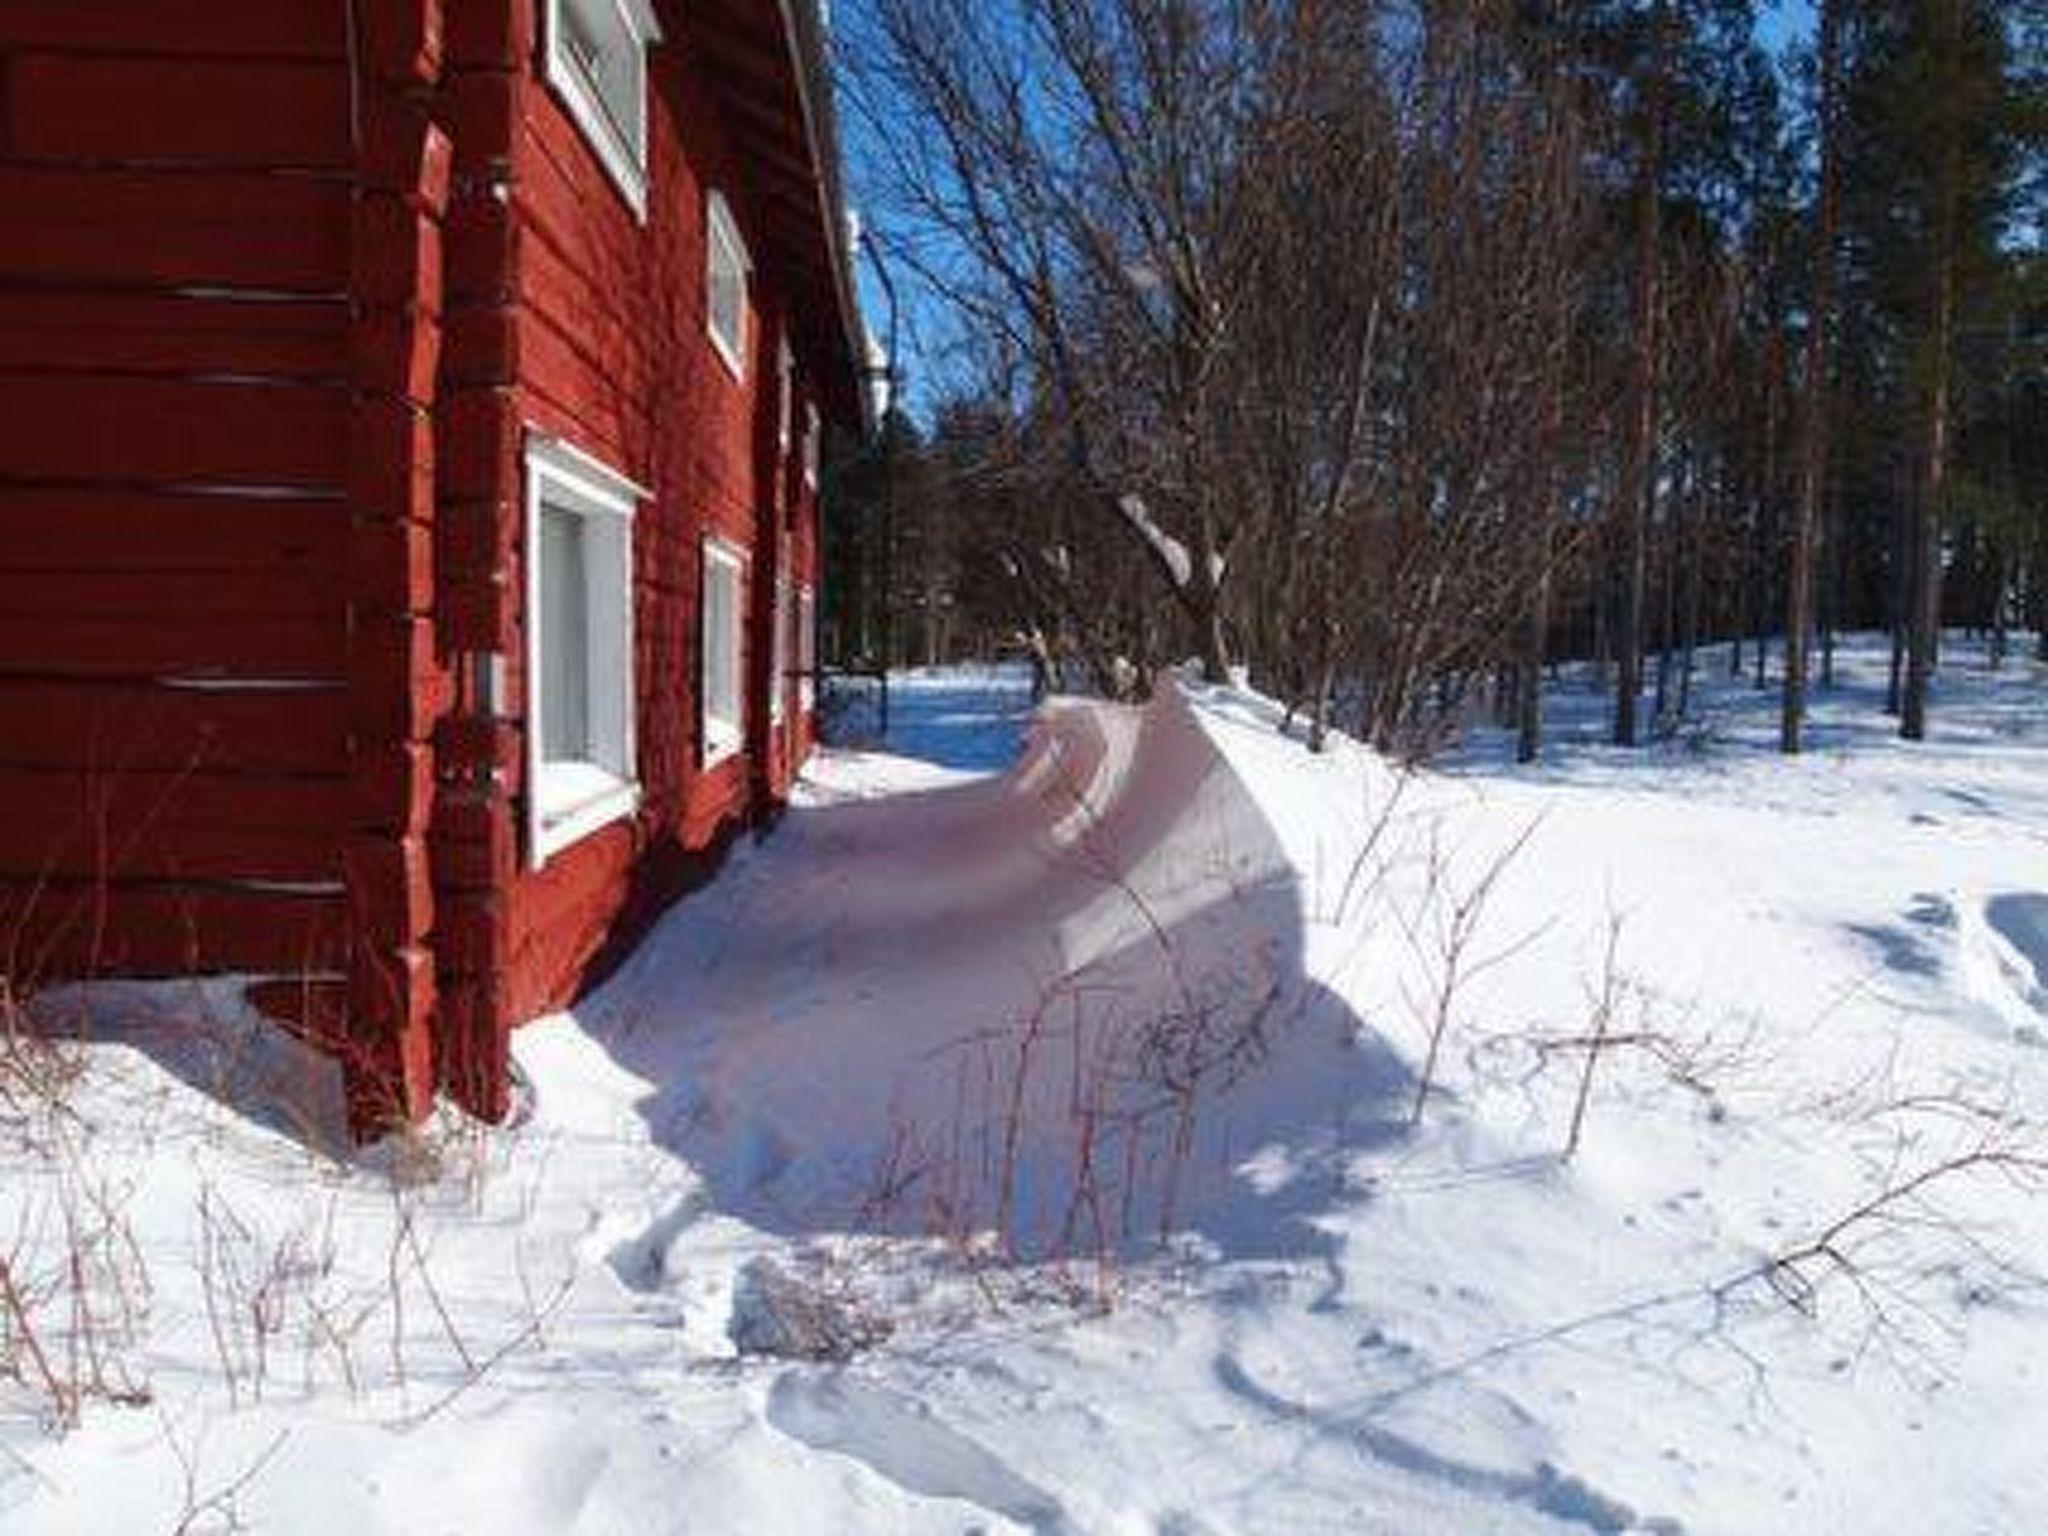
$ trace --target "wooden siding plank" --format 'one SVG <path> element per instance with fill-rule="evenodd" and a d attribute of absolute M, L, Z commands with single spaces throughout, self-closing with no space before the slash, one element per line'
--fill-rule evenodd
<path fill-rule="evenodd" d="M 345 614 L 347 572 L 339 566 L 300 565 L 238 572 L 229 580 L 210 572 L 120 571 L 0 571 L 0 622 L 41 617 L 56 621 L 100 619 L 141 621 L 171 627 L 277 621 L 287 625 L 318 620 L 340 627 Z"/>
<path fill-rule="evenodd" d="M 343 626 L 323 616 L 289 621 L 272 618 L 248 621 L 193 619 L 168 623 L 154 615 L 22 615 L 0 611 L 0 674 L 140 678 L 182 677 L 260 680 L 332 680 L 342 676 L 345 646 Z"/>
<path fill-rule="evenodd" d="M 114 973 L 175 977 L 224 971 L 252 971 L 286 975 L 333 972 L 345 966 L 349 951 L 346 903 L 340 895 L 212 887 L 0 879 L 0 968 L 30 982 L 62 976 Z"/>
<path fill-rule="evenodd" d="M 102 481 L 216 485 L 230 484 L 340 490 L 347 466 L 347 396 L 342 390 L 292 385 L 171 381 L 139 378 L 0 376 L 0 464 L 15 478 L 64 480 L 86 476 Z"/>
<path fill-rule="evenodd" d="M 190 495 L 141 491 L 13 486 L 0 484 L 0 572 L 72 570 L 149 573 L 262 571 L 275 567 L 339 567 L 345 556 L 347 510 L 336 500 Z"/>
<path fill-rule="evenodd" d="M 153 772 L 83 773 L 67 770 L 28 771 L 0 768 L 0 876 L 137 879 L 264 879 L 299 882 L 339 879 L 349 799 L 347 781 L 337 778 L 278 779 Z"/>
<path fill-rule="evenodd" d="M 333 323 L 315 327 L 278 323 L 274 328 L 258 323 L 232 326 L 213 323 L 195 313 L 166 310 L 160 324 L 93 324 L 89 305 L 50 303 L 34 313 L 11 308 L 8 294 L 0 290 L 0 374 L 98 373 L 196 379 L 268 377 L 283 382 L 338 384 L 346 382 L 348 363 L 346 330 L 337 306 Z"/>
<path fill-rule="evenodd" d="M 346 49 L 347 13 L 335 0 L 205 0 L 203 25 L 196 25 L 189 7 L 138 0 L 115 4 L 107 0 L 10 0 L 0 15 L 0 48 L 28 47 L 57 50 L 342 60 Z"/>
<path fill-rule="evenodd" d="M 0 282 L 56 284 L 70 289 L 94 284 L 246 288 L 295 293 L 340 294 L 346 289 L 349 266 L 350 190 L 345 180 L 212 169 L 204 174 L 175 169 L 90 168 L 0 164 Z"/>
<path fill-rule="evenodd" d="M 348 761 L 344 698 L 339 689 L 277 689 L 229 691 L 0 675 L 0 764 L 16 767 L 48 767 L 80 772 L 117 768 L 131 772 L 154 770 L 263 774 L 341 773 Z"/>
<path fill-rule="evenodd" d="M 348 72 L 324 63 L 182 60 L 15 52 L 9 59 L 3 140 L 17 158 L 158 162 L 195 161 L 224 166 L 342 167 L 352 160 Z"/>

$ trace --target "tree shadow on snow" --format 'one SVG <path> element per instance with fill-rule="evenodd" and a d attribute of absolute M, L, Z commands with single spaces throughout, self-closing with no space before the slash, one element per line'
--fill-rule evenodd
<path fill-rule="evenodd" d="M 1534 766 L 1514 764 L 1514 731 L 1497 725 L 1475 725 L 1442 765 L 1449 771 L 1481 777 L 1509 773 L 1531 782 L 1608 787 L 1680 769 L 1712 780 L 1783 765 L 1779 751 L 1780 675 L 1774 663 L 1768 687 L 1758 688 L 1750 676 L 1730 677 L 1717 654 L 1703 653 L 1686 718 L 1646 723 L 1644 747 L 1620 748 L 1611 743 L 1612 697 L 1583 665 L 1573 666 L 1545 692 L 1545 735 L 1542 757 Z M 1977 648 L 1956 634 L 1945 638 L 1943 667 L 1935 683 L 1933 740 L 1921 745 L 1900 742 L 1897 717 L 1886 713 L 1889 654 L 1881 636 L 1844 637 L 1833 687 L 1814 685 L 1804 739 L 1808 760 L 1822 764 L 1845 759 L 1905 759 L 1936 752 L 1953 768 L 2005 768 L 2015 751 L 2039 752 L 2048 747 L 2039 700 L 2040 672 L 2023 661 L 1989 669 Z M 2012 819 L 1980 796 L 1950 789 L 1957 815 Z M 1644 709 L 1654 717 L 1654 697 L 1646 692 Z"/>

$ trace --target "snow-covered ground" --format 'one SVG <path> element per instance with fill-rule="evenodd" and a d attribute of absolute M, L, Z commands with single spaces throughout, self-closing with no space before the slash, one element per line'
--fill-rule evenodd
<path fill-rule="evenodd" d="M 782 827 L 674 913 L 595 998 L 521 1035 L 532 1114 L 508 1133 L 445 1125 L 367 1159 L 337 1161 L 331 1086 L 317 1066 L 233 1015 L 215 989 L 93 1000 L 94 1043 L 53 1115 L 0 1076 L 0 1252 L 43 1326 L 54 1376 L 98 1378 L 78 1428 L 50 1433 L 34 1383 L 0 1383 L 0 1530 L 374 1532 L 2041 1532 L 2048 1517 L 2048 1190 L 2032 1160 L 2048 1157 L 2048 676 L 2021 660 L 1994 677 L 1959 640 L 1948 653 L 1931 744 L 1898 744 L 1873 706 L 1884 657 L 1858 644 L 1798 763 L 1772 753 L 1774 696 L 1707 677 L 1697 726 L 1639 754 L 1599 745 L 1597 701 L 1569 679 L 1553 693 L 1554 752 L 1527 771 L 1486 731 L 1437 772 L 1404 776 L 1352 747 L 1311 758 L 1255 697 L 1169 689 L 1144 710 L 1060 702 L 1033 723 L 1017 676 L 952 672 L 899 682 L 889 751 L 828 752 Z M 1576 1155 L 1562 1156 L 1592 1060 Z"/>

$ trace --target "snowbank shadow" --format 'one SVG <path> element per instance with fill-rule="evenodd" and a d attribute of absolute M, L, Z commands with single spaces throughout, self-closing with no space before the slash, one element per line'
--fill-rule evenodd
<path fill-rule="evenodd" d="M 2009 947 L 2014 956 L 2032 973 L 2030 993 L 2038 1005 L 2048 1011 L 2048 895 L 2029 893 L 2012 893 L 1993 897 L 1986 903 L 1985 914 L 1988 925 Z"/>
<path fill-rule="evenodd" d="M 53 1041 L 94 1053 L 99 1093 L 153 1100 L 159 1095 L 148 1074 L 124 1072 L 120 1053 L 130 1053 L 214 1103 L 222 1115 L 339 1162 L 353 1153 L 340 1065 L 263 1016 L 247 1001 L 245 977 L 195 977 L 169 981 L 100 981 L 56 987 L 33 998 L 29 1011 L 33 1026 Z M 134 1104 L 126 1122 L 138 1136 L 153 1136 L 160 1116 L 145 1104 Z"/>
<path fill-rule="evenodd" d="M 716 1207 L 778 1233 L 864 1232 L 987 1240 L 1025 1258 L 1133 1250 L 1172 1230 L 1239 1257 L 1327 1252 L 1317 1225 L 1355 1153 L 1396 1136 L 1409 1086 L 1404 1068 L 1304 966 L 1304 912 L 1298 880 L 1257 803 L 1181 696 L 1169 687 L 1143 710 L 1061 702 L 1043 712 L 1021 762 L 1007 775 L 926 792 L 798 809 L 775 842 L 700 900 L 683 905 L 583 1016 L 594 1037 L 654 1090 L 641 1106 L 655 1138 L 701 1171 Z"/>
<path fill-rule="evenodd" d="M 1939 979 L 1946 970 L 1946 951 L 1953 945 L 1958 919 L 1954 906 L 1940 893 L 1917 893 L 1901 924 L 1848 924 L 1848 932 L 1875 950 L 1881 967 L 1894 973 L 1925 980 Z"/>

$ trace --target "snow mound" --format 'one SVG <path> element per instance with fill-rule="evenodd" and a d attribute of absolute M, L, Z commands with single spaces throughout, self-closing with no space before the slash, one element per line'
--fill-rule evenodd
<path fill-rule="evenodd" d="M 2048 1021 L 2048 894 L 2008 892 L 1988 897 L 1970 911 L 1962 935 L 1962 970 L 1964 991 L 2013 1029 L 2017 1038 L 2038 1045 Z"/>
<path fill-rule="evenodd" d="M 1352 1013 L 1304 976 L 1302 899 L 1294 867 L 1249 787 L 1189 701 L 1170 683 L 1142 708 L 1063 700 L 1045 708 L 1010 774 L 875 800 L 812 806 L 793 818 L 776 848 L 679 913 L 613 991 L 631 1005 L 593 1010 L 592 1032 L 630 1074 L 660 1086 L 641 1107 L 654 1137 L 703 1173 L 718 1209 L 783 1235 L 862 1231 L 945 1236 L 1035 1256 L 1112 1251 L 1170 1230 L 1201 1232 L 1228 1251 L 1290 1249 L 1314 1237 L 1302 1223 L 1316 1180 L 1335 1176 L 1344 1148 L 1381 1135 L 1400 1073 L 1390 1056 L 1361 1043 Z"/>

